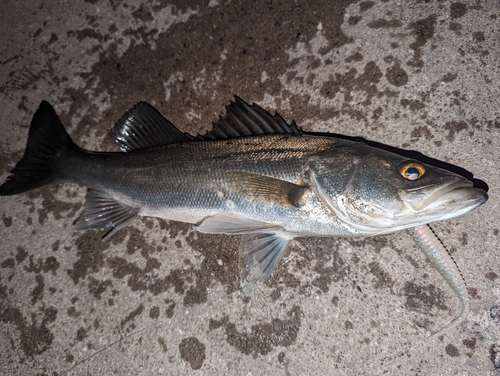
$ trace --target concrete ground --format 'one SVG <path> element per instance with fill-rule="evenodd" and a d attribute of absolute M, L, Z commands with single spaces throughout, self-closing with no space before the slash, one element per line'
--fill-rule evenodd
<path fill-rule="evenodd" d="M 499 149 L 500 145 L 500 6 L 498 1 L 451 2 L 447 1 L 144 1 L 21 1 L 5 0 L 0 3 L 0 181 L 4 180 L 24 152 L 30 119 L 43 98 L 52 103 L 78 145 L 93 150 L 114 150 L 105 136 L 122 114 L 138 101 L 149 101 L 182 130 L 194 134 L 209 129 L 235 94 L 299 124 L 306 130 L 357 136 L 423 154 L 466 169 L 489 186 L 490 199 L 484 206 L 462 217 L 433 225 L 452 254 L 470 289 L 472 306 L 467 321 L 434 343 L 425 339 L 459 314 L 459 301 L 405 232 L 383 237 L 351 240 L 330 238 L 296 240 L 273 277 L 250 298 L 244 298 L 239 281 L 238 237 L 199 234 L 192 226 L 149 218 L 138 221 L 107 242 L 100 241 L 104 231 L 78 232 L 71 227 L 84 205 L 85 188 L 74 185 L 50 186 L 17 196 L 0 197 L 0 375 L 382 375 L 500 375 Z"/>

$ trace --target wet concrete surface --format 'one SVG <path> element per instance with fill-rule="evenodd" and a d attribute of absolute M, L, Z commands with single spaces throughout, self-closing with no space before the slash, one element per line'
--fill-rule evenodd
<path fill-rule="evenodd" d="M 4 180 L 24 152 L 30 119 L 43 98 L 53 104 L 74 140 L 87 150 L 114 150 L 106 135 L 122 114 L 139 101 L 149 101 L 182 130 L 196 135 L 210 128 L 235 94 L 295 122 L 305 130 L 355 136 L 409 150 L 464 168 L 488 185 L 490 198 L 484 206 L 462 217 L 434 224 L 434 229 L 453 256 L 469 287 L 472 308 L 467 321 L 434 343 L 425 338 L 451 321 L 461 310 L 458 300 L 405 232 L 366 239 L 297 239 L 272 277 L 248 299 L 240 287 L 239 237 L 198 234 L 193 226 L 148 218 L 138 221 L 103 243 L 103 231 L 78 232 L 71 227 L 84 205 L 85 188 L 74 185 L 49 186 L 16 196 L 0 197 L 0 374 L 11 375 L 220 375 L 283 375 L 436 374 L 500 375 L 500 269 L 499 246 L 500 84 L 500 9 L 498 2 L 294 1 L 87 1 L 83 2 L 5 1 L 0 4 L 0 135 L 0 180 Z"/>

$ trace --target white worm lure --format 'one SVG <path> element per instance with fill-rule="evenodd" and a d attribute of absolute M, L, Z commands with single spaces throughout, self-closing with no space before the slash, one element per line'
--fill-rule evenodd
<path fill-rule="evenodd" d="M 462 307 L 460 315 L 447 325 L 436 333 L 432 334 L 429 339 L 436 339 L 460 324 L 465 320 L 469 312 L 469 296 L 467 287 L 459 269 L 447 250 L 439 239 L 432 230 L 429 225 L 421 225 L 407 230 L 413 237 L 415 241 L 442 276 L 460 300 Z"/>

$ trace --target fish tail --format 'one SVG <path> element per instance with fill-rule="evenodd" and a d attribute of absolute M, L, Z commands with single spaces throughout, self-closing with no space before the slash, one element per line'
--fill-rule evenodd
<path fill-rule="evenodd" d="M 59 161 L 63 159 L 68 150 L 78 148 L 71 139 L 54 109 L 48 102 L 42 101 L 31 122 L 26 150 L 23 157 L 14 168 L 4 184 L 0 186 L 0 196 L 18 194 L 27 191 L 49 184 L 62 181 L 59 165 Z"/>

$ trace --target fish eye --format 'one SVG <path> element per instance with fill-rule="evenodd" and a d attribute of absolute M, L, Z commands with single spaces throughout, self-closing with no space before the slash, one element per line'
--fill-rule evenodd
<path fill-rule="evenodd" d="M 399 172 L 402 177 L 408 180 L 412 181 L 420 179 L 425 173 L 425 167 L 421 164 L 417 162 L 406 162 L 399 167 Z"/>

